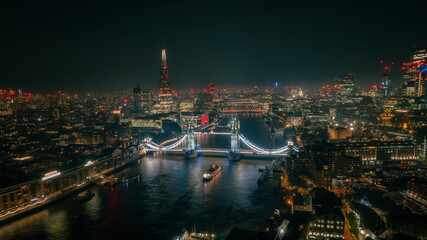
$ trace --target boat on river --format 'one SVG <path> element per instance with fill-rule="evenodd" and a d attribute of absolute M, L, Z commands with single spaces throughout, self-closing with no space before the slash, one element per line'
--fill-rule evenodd
<path fill-rule="evenodd" d="M 203 174 L 203 181 L 209 181 L 213 179 L 214 177 L 220 173 L 222 169 L 220 169 L 222 168 L 216 165 L 211 165 L 209 169 Z"/>

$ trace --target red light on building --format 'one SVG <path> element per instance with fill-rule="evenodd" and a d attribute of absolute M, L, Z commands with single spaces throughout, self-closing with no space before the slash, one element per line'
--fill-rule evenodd
<path fill-rule="evenodd" d="M 126 99 L 124 99 L 124 102 L 127 103 L 129 101 Z"/>
<path fill-rule="evenodd" d="M 209 124 L 209 115 L 207 114 L 203 115 L 201 117 L 201 126 L 204 126 Z"/>

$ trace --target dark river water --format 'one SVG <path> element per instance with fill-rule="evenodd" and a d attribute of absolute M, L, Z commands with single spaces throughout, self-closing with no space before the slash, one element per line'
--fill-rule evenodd
<path fill-rule="evenodd" d="M 228 161 L 227 156 L 201 156 L 196 159 L 186 160 L 181 156 L 171 156 L 158 153 L 144 157 L 117 176 L 125 174 L 141 174 L 141 179 L 113 187 L 101 185 L 93 185 L 88 188 L 96 194 L 90 201 L 81 203 L 73 201 L 75 194 L 65 198 L 54 204 L 40 211 L 0 227 L 0 239 L 143 239 L 173 239 L 184 227 L 190 231 L 194 224 L 198 232 L 207 232 L 215 234 L 221 238 L 226 236 L 233 226 L 249 229 L 262 229 L 267 218 L 272 215 L 274 209 L 281 207 L 280 195 L 270 188 L 257 186 L 257 180 L 260 174 L 257 170 L 268 164 L 268 160 L 262 159 L 243 160 L 236 162 Z M 241 132 L 250 140 L 264 147 L 271 148 L 283 145 L 287 140 L 280 134 L 272 138 L 269 133 L 269 127 L 258 114 L 238 115 L 241 122 Z M 230 140 L 228 135 L 209 135 L 197 137 L 198 143 L 205 147 L 229 148 Z M 210 164 L 216 164 L 222 167 L 222 172 L 209 183 L 203 183 L 201 174 L 208 169 Z"/>

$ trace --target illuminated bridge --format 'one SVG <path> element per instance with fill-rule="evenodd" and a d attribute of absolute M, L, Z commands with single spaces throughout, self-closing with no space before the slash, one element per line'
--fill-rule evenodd
<path fill-rule="evenodd" d="M 240 128 L 240 124 L 234 119 L 231 132 L 220 132 L 222 133 L 215 132 L 203 133 L 206 134 L 215 134 L 230 135 L 231 140 L 230 149 L 208 148 L 196 148 L 194 135 L 201 132 L 194 132 L 194 129 L 190 124 L 188 128 L 188 133 L 176 139 L 167 141 L 167 142 L 160 144 L 156 144 L 150 139 L 144 139 L 143 143 L 139 147 L 146 152 L 185 152 L 188 158 L 193 158 L 202 153 L 221 153 L 228 154 L 231 159 L 239 159 L 241 154 L 255 154 L 263 156 L 267 155 L 272 156 L 286 156 L 290 151 L 299 152 L 299 149 L 290 142 L 286 145 L 278 148 L 271 149 L 262 147 L 252 142 L 239 132 Z M 250 150 L 241 149 L 240 144 L 244 145 Z"/>
<path fill-rule="evenodd" d="M 264 108 L 263 110 L 262 108 L 258 101 L 253 101 L 248 100 L 244 101 L 234 101 L 227 104 L 227 106 L 224 106 L 222 110 L 221 111 L 222 113 L 226 113 L 231 112 L 229 113 L 242 112 L 265 112 Z"/>

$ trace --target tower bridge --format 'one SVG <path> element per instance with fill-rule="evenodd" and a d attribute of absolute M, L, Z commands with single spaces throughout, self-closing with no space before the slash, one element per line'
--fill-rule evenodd
<path fill-rule="evenodd" d="M 219 133 L 211 132 L 195 132 L 194 127 L 190 123 L 187 133 L 176 139 L 173 142 L 167 141 L 161 144 L 157 144 L 147 137 L 139 147 L 144 152 L 184 152 L 187 158 L 194 158 L 203 153 L 208 153 L 227 154 L 231 160 L 239 160 L 242 154 L 248 155 L 271 156 L 284 156 L 292 152 L 299 152 L 299 149 L 290 142 L 286 145 L 275 149 L 270 149 L 259 146 L 251 141 L 242 134 L 240 132 L 240 123 L 234 118 L 230 132 L 223 132 Z M 211 148 L 196 148 L 195 134 L 213 134 L 230 135 L 231 142 L 229 149 Z M 241 149 L 242 144 L 250 149 Z"/>

